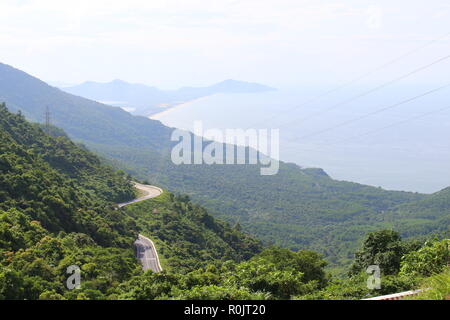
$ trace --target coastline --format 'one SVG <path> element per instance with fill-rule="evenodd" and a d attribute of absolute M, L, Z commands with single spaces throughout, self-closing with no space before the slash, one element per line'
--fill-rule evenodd
<path fill-rule="evenodd" d="M 169 114 L 174 111 L 185 107 L 190 105 L 191 104 L 216 95 L 217 94 L 212 94 L 210 95 L 204 96 L 197 98 L 169 107 L 168 107 L 164 110 L 155 114 L 148 116 L 149 119 L 155 120 L 159 120 L 166 115 Z"/>

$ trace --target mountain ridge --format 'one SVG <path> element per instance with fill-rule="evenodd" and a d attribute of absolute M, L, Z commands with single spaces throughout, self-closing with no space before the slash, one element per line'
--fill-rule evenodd
<path fill-rule="evenodd" d="M 103 83 L 92 81 L 87 81 L 75 86 L 61 88 L 63 91 L 97 101 L 102 102 L 114 102 L 113 105 L 122 107 L 128 110 L 135 115 L 149 116 L 153 114 L 166 110 L 172 106 L 195 99 L 219 93 L 251 93 L 273 91 L 277 89 L 256 83 L 228 79 L 205 87 L 184 87 L 174 90 L 161 90 L 154 86 L 150 86 L 138 83 L 130 83 L 119 79 L 115 79 L 109 82 Z"/>
<path fill-rule="evenodd" d="M 122 209 L 117 209 L 116 202 L 129 200 L 137 196 L 128 175 L 104 164 L 98 157 L 64 136 L 53 137 L 42 130 L 41 126 L 27 122 L 23 115 L 10 113 L 4 104 L 0 104 L 0 300 L 7 299 L 98 299 L 117 298 L 118 294 L 132 294 L 137 286 L 124 287 L 125 282 L 149 276 L 152 272 L 144 273 L 135 256 L 133 243 L 139 233 L 154 237 L 161 249 L 166 266 L 174 271 L 171 276 L 183 274 L 207 263 L 219 265 L 230 259 L 233 264 L 248 259 L 261 250 L 261 243 L 226 223 L 213 218 L 205 209 L 191 203 L 187 197 L 178 197 L 166 192 L 157 200 L 149 199 Z M 78 267 L 82 275 L 82 287 L 78 290 L 67 290 L 68 267 Z M 148 206 L 159 213 L 149 214 Z"/>
<path fill-rule="evenodd" d="M 65 130 L 72 139 L 82 143 L 112 163 L 139 178 L 172 191 L 190 195 L 192 199 L 209 209 L 212 214 L 232 223 L 239 222 L 243 229 L 258 236 L 267 243 L 273 243 L 295 250 L 310 248 L 325 254 L 333 265 L 347 264 L 366 232 L 374 231 L 389 225 L 387 212 L 399 205 L 427 199 L 429 196 L 421 194 L 386 190 L 350 182 L 332 180 L 319 169 L 304 169 L 295 164 L 280 162 L 280 172 L 274 176 L 260 176 L 260 166 L 245 165 L 176 165 L 171 162 L 170 152 L 174 143 L 170 141 L 171 129 L 154 120 L 132 115 L 116 107 L 112 107 L 69 94 L 49 86 L 43 82 L 21 71 L 0 64 L 0 101 L 6 101 L 14 111 L 21 111 L 26 117 L 43 123 L 46 106 L 50 109 L 53 123 Z M 417 225 L 426 225 L 438 216 L 440 212 L 435 212 L 427 218 L 414 220 L 415 228 L 421 232 Z M 412 221 L 410 216 L 404 218 Z"/>

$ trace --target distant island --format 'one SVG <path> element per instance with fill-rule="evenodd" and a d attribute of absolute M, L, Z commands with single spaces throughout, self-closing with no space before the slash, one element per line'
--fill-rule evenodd
<path fill-rule="evenodd" d="M 121 107 L 125 110 L 135 115 L 149 116 L 169 109 L 174 106 L 203 97 L 220 93 L 253 93 L 273 91 L 277 89 L 260 84 L 229 79 L 207 87 L 185 87 L 175 90 L 161 90 L 155 87 L 139 84 L 133 84 L 120 80 L 116 80 L 106 83 L 101 83 L 89 81 L 76 86 L 60 88 L 61 90 L 86 98 L 115 106 Z"/>

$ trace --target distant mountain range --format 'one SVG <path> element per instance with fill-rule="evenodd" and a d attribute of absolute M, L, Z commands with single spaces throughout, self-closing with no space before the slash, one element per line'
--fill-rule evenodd
<path fill-rule="evenodd" d="M 220 93 L 251 93 L 273 91 L 276 89 L 260 84 L 233 80 L 229 79 L 207 87 L 184 87 L 177 90 L 161 90 L 155 87 L 139 84 L 134 84 L 119 80 L 114 80 L 107 83 L 90 82 L 85 82 L 79 85 L 70 87 L 62 87 L 61 89 L 69 93 L 100 102 L 122 107 L 127 111 L 135 115 L 149 116 L 153 114 L 166 110 L 172 106 L 202 97 Z"/>
<path fill-rule="evenodd" d="M 349 264 L 353 254 L 367 232 L 393 227 L 407 237 L 429 234 L 436 231 L 448 230 L 450 213 L 450 194 L 448 189 L 432 195 L 391 191 L 355 183 L 334 180 L 319 169 L 305 169 L 293 164 L 281 162 L 279 173 L 272 176 L 260 176 L 260 166 L 252 165 L 175 165 L 170 158 L 172 147 L 177 142 L 171 142 L 170 137 L 173 130 L 156 121 L 140 116 L 134 116 L 118 107 L 113 107 L 67 93 L 21 71 L 0 63 L 0 102 L 4 101 L 9 109 L 15 112 L 19 111 L 30 120 L 44 123 L 46 107 L 50 110 L 52 124 L 65 130 L 70 137 L 136 177 L 172 191 L 187 194 L 210 210 L 214 215 L 230 222 L 239 222 L 243 229 L 256 235 L 266 243 L 273 243 L 296 250 L 304 248 L 314 249 L 324 254 L 332 266 Z"/>

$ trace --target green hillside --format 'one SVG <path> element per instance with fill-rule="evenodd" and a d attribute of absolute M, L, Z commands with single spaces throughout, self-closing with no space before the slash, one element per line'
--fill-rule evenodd
<path fill-rule="evenodd" d="M 164 193 L 153 200 L 134 204 L 125 208 L 126 212 L 136 223 L 145 235 L 151 237 L 158 248 L 158 252 L 163 258 L 163 268 L 179 273 L 193 270 L 208 264 L 230 260 L 239 261 L 250 259 L 256 252 L 261 251 L 261 243 L 241 233 L 238 225 L 232 228 L 226 223 L 215 219 L 202 207 L 192 204 L 187 196 L 175 196 L 170 193 Z"/>
<path fill-rule="evenodd" d="M 178 198 L 168 193 L 156 202 L 160 212 L 158 216 L 151 215 L 146 206 L 135 205 L 126 210 L 116 210 L 115 203 L 132 199 L 136 195 L 127 175 L 104 165 L 95 155 L 75 144 L 62 135 L 57 137 L 48 136 L 38 125 L 28 123 L 21 114 L 10 114 L 4 105 L 0 105 L 0 299 L 105 299 L 118 293 L 127 294 L 119 285 L 142 275 L 143 271 L 134 256 L 134 242 L 139 232 L 152 237 L 161 245 L 161 255 L 165 266 L 175 269 L 177 273 L 187 272 L 206 262 L 213 263 L 228 260 L 237 262 L 251 257 L 261 249 L 260 244 L 236 229 L 211 217 L 203 208 L 193 205 L 185 198 Z M 78 265 L 82 272 L 82 290 L 67 290 L 65 286 L 66 270 L 69 265 Z"/>
<path fill-rule="evenodd" d="M 5 106 L 0 105 L 0 299 L 300 299 L 356 299 L 408 290 L 423 286 L 433 289 L 428 296 L 442 298 L 448 296 L 448 286 L 441 286 L 440 279 L 447 278 L 448 240 L 416 241 L 403 241 L 397 233 L 389 230 L 369 234 L 358 252 L 349 277 L 342 279 L 331 277 L 324 269 L 327 263 L 319 253 L 305 250 L 292 251 L 275 247 L 263 249 L 259 242 L 242 233 L 238 224 L 233 226 L 214 218 L 203 208 L 192 203 L 187 196 L 177 196 L 167 192 L 158 197 L 117 210 L 113 203 L 131 198 L 135 193 L 126 174 L 112 170 L 87 150 L 73 143 L 57 130 L 57 137 L 48 136 L 39 126 L 26 122 L 22 115 L 9 113 Z M 144 272 L 134 256 L 133 243 L 138 233 L 151 237 L 155 242 L 164 269 L 162 273 Z M 383 284 L 380 290 L 367 289 L 365 267 L 378 264 L 382 269 Z M 81 268 L 81 289 L 66 289 L 67 268 L 73 264 Z M 419 203 L 425 208 L 447 208 L 446 191 Z M 407 208 L 419 208 L 416 204 Z"/>
<path fill-rule="evenodd" d="M 43 122 L 46 105 L 50 110 L 53 124 L 65 130 L 71 138 L 84 144 L 90 149 L 95 151 L 134 176 L 178 193 L 188 194 L 193 200 L 204 206 L 213 214 L 233 223 L 239 222 L 245 231 L 251 232 L 267 243 L 272 243 L 293 249 L 311 248 L 325 254 L 333 266 L 348 264 L 365 233 L 392 226 L 392 215 L 390 209 L 406 203 L 424 200 L 429 197 L 421 194 L 389 191 L 353 183 L 333 180 L 320 169 L 305 169 L 293 164 L 281 163 L 279 173 L 274 176 L 260 176 L 258 166 L 242 165 L 174 165 L 170 160 L 171 143 L 169 139 L 171 130 L 159 122 L 140 117 L 134 117 L 118 108 L 108 106 L 62 92 L 23 72 L 0 63 L 0 101 L 6 101 L 13 111 L 21 110 L 28 119 Z M 441 215 L 439 211 L 427 217 L 416 219 L 413 227 L 419 231 L 422 225 L 428 225 Z M 403 216 L 396 222 L 401 225 L 404 218 L 409 226 L 412 221 L 412 216 Z M 432 231 L 423 227 L 423 233 Z"/>
<path fill-rule="evenodd" d="M 432 233 L 438 233 L 449 230 L 450 224 L 450 188 L 447 188 L 430 196 L 425 199 L 401 205 L 392 210 L 387 214 L 391 214 L 394 221 L 393 226 L 396 230 L 398 230 L 406 237 L 415 237 Z"/>

